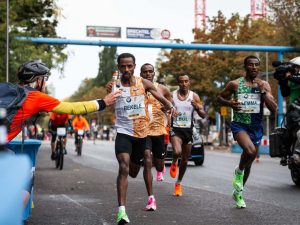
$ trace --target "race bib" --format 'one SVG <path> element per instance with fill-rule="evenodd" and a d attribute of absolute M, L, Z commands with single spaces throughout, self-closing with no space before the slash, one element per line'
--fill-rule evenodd
<path fill-rule="evenodd" d="M 135 119 L 146 115 L 145 110 L 144 96 L 142 95 L 138 96 L 133 96 L 121 97 L 120 105 L 117 111 L 117 115 L 120 116 L 124 116 L 128 118 L 129 119 Z"/>
<path fill-rule="evenodd" d="M 261 97 L 260 93 L 247 93 L 243 94 L 237 94 L 238 100 L 241 104 L 241 111 L 238 112 L 247 113 L 260 113 Z"/>
<path fill-rule="evenodd" d="M 190 113 L 188 114 L 185 112 L 181 113 L 179 113 L 179 114 L 176 118 L 174 125 L 174 127 L 189 128 L 191 125 L 191 117 Z"/>

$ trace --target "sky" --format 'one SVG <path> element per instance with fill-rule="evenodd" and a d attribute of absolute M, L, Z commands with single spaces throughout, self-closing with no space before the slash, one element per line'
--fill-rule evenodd
<path fill-rule="evenodd" d="M 64 38 L 82 40 L 97 40 L 101 39 L 105 41 L 135 41 L 135 39 L 126 39 L 126 27 L 153 28 L 168 29 L 171 33 L 170 39 L 174 39 L 178 38 L 183 39 L 185 43 L 191 43 L 193 40 L 192 30 L 194 26 L 194 0 L 84 0 L 58 0 L 58 5 L 61 9 L 61 15 L 57 29 L 57 35 Z M 99 69 L 99 53 L 104 47 L 92 46 L 67 45 L 69 46 L 63 51 L 68 54 L 68 59 L 65 65 L 63 74 L 53 69 L 49 81 L 55 88 L 54 96 L 61 100 L 73 94 L 78 88 L 83 79 L 96 77 Z M 216 16 L 219 9 L 228 18 L 233 13 L 238 12 L 242 17 L 250 13 L 250 0 L 206 0 L 206 13 L 208 17 Z M 117 47 L 118 54 L 125 52 L 129 52 L 136 56 L 136 67 L 135 74 L 138 75 L 140 66 L 145 63 L 150 63 L 154 65 L 161 49 L 133 48 Z M 122 38 L 117 39 L 86 37 L 86 25 L 99 26 L 109 26 L 122 27 Z M 137 40 L 145 42 L 170 42 L 162 40 Z"/>

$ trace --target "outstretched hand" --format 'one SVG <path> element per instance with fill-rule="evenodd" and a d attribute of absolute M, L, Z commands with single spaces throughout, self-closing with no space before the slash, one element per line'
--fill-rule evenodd
<path fill-rule="evenodd" d="M 119 96 L 121 95 L 122 91 L 123 90 L 118 90 L 116 91 L 111 93 L 105 96 L 104 99 L 103 99 L 107 107 L 108 106 L 113 105 L 116 101 Z"/>

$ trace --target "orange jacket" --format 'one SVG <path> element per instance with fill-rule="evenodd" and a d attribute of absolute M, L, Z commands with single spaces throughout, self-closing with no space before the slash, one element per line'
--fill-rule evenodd
<path fill-rule="evenodd" d="M 87 121 L 84 117 L 79 118 L 77 115 L 73 120 L 72 125 L 74 130 L 78 131 L 79 130 L 90 130 L 90 127 Z"/>

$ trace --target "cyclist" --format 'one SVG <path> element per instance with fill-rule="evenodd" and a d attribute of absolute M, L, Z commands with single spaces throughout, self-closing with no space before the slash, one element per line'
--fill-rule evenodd
<path fill-rule="evenodd" d="M 66 127 L 68 122 L 71 127 L 71 115 L 67 114 L 61 114 L 54 112 L 53 112 L 49 120 L 48 127 L 52 135 L 51 144 L 51 159 L 54 160 L 55 160 L 55 146 L 57 134 L 56 132 L 58 127 Z M 65 136 L 64 139 L 64 148 L 65 154 L 67 153 L 66 149 L 65 149 L 67 141 L 67 136 Z"/>
<path fill-rule="evenodd" d="M 31 117 L 36 114 L 43 111 L 48 112 L 52 111 L 52 112 L 72 114 L 81 114 L 93 112 L 97 111 L 101 111 L 107 106 L 109 106 L 115 103 L 116 99 L 120 94 L 120 90 L 107 95 L 104 99 L 99 99 L 91 101 L 68 103 L 70 102 L 61 102 L 57 99 L 45 94 L 46 88 L 46 83 L 50 75 L 49 73 L 50 71 L 48 67 L 40 61 L 36 60 L 32 60 L 34 61 L 29 61 L 21 65 L 18 69 L 17 76 L 19 80 L 19 85 L 27 88 L 29 92 L 24 100 L 22 105 L 13 118 L 10 124 L 9 123 L 9 128 L 7 140 L 10 141 L 14 138 L 21 132 L 24 122 Z M 28 189 L 26 189 L 26 202 L 23 204 L 27 204 L 28 198 L 30 194 L 32 185 L 28 185 Z"/>
<path fill-rule="evenodd" d="M 90 131 L 90 127 L 86 119 L 81 115 L 76 115 L 74 119 L 73 120 L 72 124 L 75 134 L 75 144 L 76 148 L 75 150 L 76 152 L 79 146 L 78 145 L 78 131 L 81 130 L 82 130 L 86 132 Z"/>

